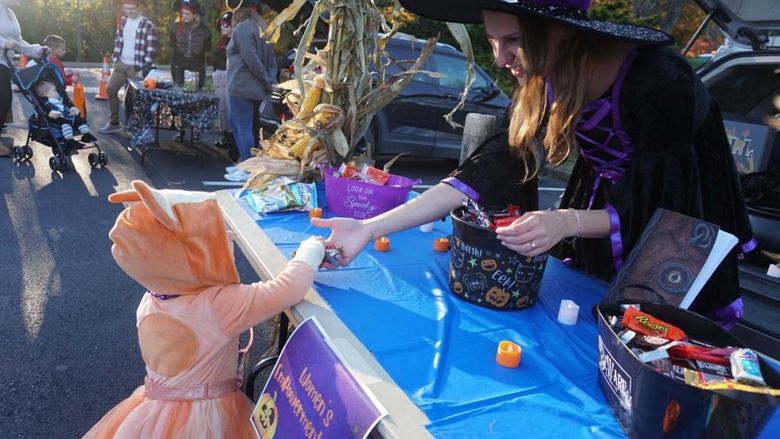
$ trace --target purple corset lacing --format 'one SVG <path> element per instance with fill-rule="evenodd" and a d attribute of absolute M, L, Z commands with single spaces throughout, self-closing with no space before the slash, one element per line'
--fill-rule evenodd
<path fill-rule="evenodd" d="M 606 180 L 613 184 L 621 178 L 625 170 L 625 165 L 631 158 L 635 149 L 628 134 L 623 129 L 620 121 L 619 104 L 620 90 L 627 71 L 638 53 L 634 51 L 627 56 L 618 73 L 610 97 L 598 99 L 587 104 L 582 111 L 582 117 L 575 131 L 580 148 L 580 154 L 593 166 L 595 177 L 587 208 L 592 208 L 595 197 L 602 180 Z M 597 137 L 604 139 L 600 141 L 594 138 L 594 134 L 601 134 Z M 611 114 L 611 125 L 608 119 Z"/>
<path fill-rule="evenodd" d="M 618 73 L 609 97 L 601 98 L 586 104 L 582 111 L 582 116 L 575 130 L 581 156 L 593 167 L 595 176 L 587 206 L 588 210 L 592 208 L 600 183 L 604 180 L 614 184 L 621 178 L 625 170 L 625 165 L 631 158 L 635 150 L 633 143 L 620 122 L 619 100 L 622 83 L 629 68 L 638 54 L 635 49 L 625 59 Z M 623 262 L 623 249 L 620 231 L 620 220 L 616 210 L 610 205 L 603 206 L 610 216 L 610 237 L 614 268 L 619 270 Z M 548 80 L 547 87 L 549 103 L 553 101 L 554 93 L 552 85 Z"/>

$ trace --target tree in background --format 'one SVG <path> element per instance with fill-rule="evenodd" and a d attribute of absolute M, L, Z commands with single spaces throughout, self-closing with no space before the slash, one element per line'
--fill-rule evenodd
<path fill-rule="evenodd" d="M 29 0 L 31 7 L 19 9 L 18 16 L 26 40 L 40 43 L 47 34 L 58 34 L 68 42 L 69 52 L 65 57 L 65 61 L 74 61 L 76 56 L 78 20 L 76 3 L 81 2 L 81 57 L 82 61 L 99 62 L 112 51 L 117 16 L 120 12 L 119 0 Z M 704 14 L 695 3 L 688 0 L 594 0 L 590 15 L 594 18 L 620 22 L 628 22 L 658 27 L 672 34 L 676 38 L 679 48 L 684 45 L 704 18 Z M 506 91 L 511 91 L 511 80 L 506 70 L 495 66 L 490 48 L 485 37 L 484 28 L 480 23 L 466 26 L 472 41 L 476 62 Z M 147 0 L 147 15 L 156 24 L 161 41 L 157 62 L 164 65 L 168 63 L 167 33 L 174 20 L 170 10 L 171 0 Z M 401 31 L 423 39 L 439 34 L 442 42 L 458 47 L 443 23 L 408 14 L 402 16 L 403 25 Z M 702 51 L 708 51 L 722 43 L 722 36 L 716 29 L 709 29 L 702 38 L 704 43 L 700 43 L 688 55 L 693 56 Z M 217 17 L 224 8 L 224 0 L 200 0 L 207 13 L 208 25 L 213 28 Z M 384 7 L 389 18 L 394 0 L 374 0 L 378 6 Z M 219 33 L 212 29 L 215 43 Z"/>
<path fill-rule="evenodd" d="M 67 42 L 69 51 L 65 57 L 65 61 L 72 61 L 76 59 L 77 38 L 79 22 L 77 15 L 77 2 L 80 2 L 81 14 L 81 60 L 87 62 L 101 62 L 103 56 L 112 54 L 117 18 L 121 13 L 120 0 L 28 0 L 31 6 L 25 8 L 21 8 L 16 12 L 26 40 L 30 42 L 41 42 L 46 35 L 55 34 L 62 36 Z M 160 41 L 159 49 L 156 61 L 160 64 L 167 64 L 169 57 L 167 45 L 167 31 L 177 17 L 170 10 L 171 0 L 146 0 L 145 15 L 155 23 Z M 213 29 L 217 18 L 224 7 L 224 0 L 199 0 L 206 11 L 207 24 Z M 218 38 L 218 32 L 211 32 L 214 39 Z"/>

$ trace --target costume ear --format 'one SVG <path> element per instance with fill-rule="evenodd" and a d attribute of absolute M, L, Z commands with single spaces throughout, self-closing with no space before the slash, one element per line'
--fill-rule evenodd
<path fill-rule="evenodd" d="M 137 192 L 133 190 L 124 191 L 113 193 L 108 196 L 108 201 L 112 203 L 119 204 L 129 202 L 137 202 L 141 200 Z"/>
<path fill-rule="evenodd" d="M 132 182 L 132 186 L 136 191 L 144 204 L 158 221 L 168 229 L 174 232 L 178 232 L 181 230 L 179 222 L 168 199 L 163 194 L 147 185 L 146 183 L 140 180 L 136 180 Z"/>

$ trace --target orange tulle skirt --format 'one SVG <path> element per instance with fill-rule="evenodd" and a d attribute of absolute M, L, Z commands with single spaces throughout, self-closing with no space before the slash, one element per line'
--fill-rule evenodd
<path fill-rule="evenodd" d="M 109 412 L 86 434 L 84 438 L 197 438 L 207 439 L 228 438 L 256 438 L 250 420 L 253 404 L 242 392 L 236 391 L 217 399 L 178 401 L 172 401 L 149 399 L 144 396 L 144 385 L 133 392 L 131 396 L 120 403 Z"/>

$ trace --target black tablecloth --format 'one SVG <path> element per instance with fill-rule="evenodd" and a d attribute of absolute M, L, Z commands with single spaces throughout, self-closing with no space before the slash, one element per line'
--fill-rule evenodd
<path fill-rule="evenodd" d="M 197 92 L 187 92 L 176 86 L 165 89 L 147 89 L 136 83 L 131 83 L 126 99 L 129 100 L 127 106 L 128 112 L 127 129 L 131 136 L 131 146 L 136 146 L 154 141 L 152 130 L 155 126 L 157 110 L 161 111 L 161 120 L 166 121 L 166 126 L 171 126 L 174 119 L 178 119 L 179 127 L 183 124 L 193 126 L 202 132 L 208 131 L 219 119 L 218 98 L 214 96 Z"/>

